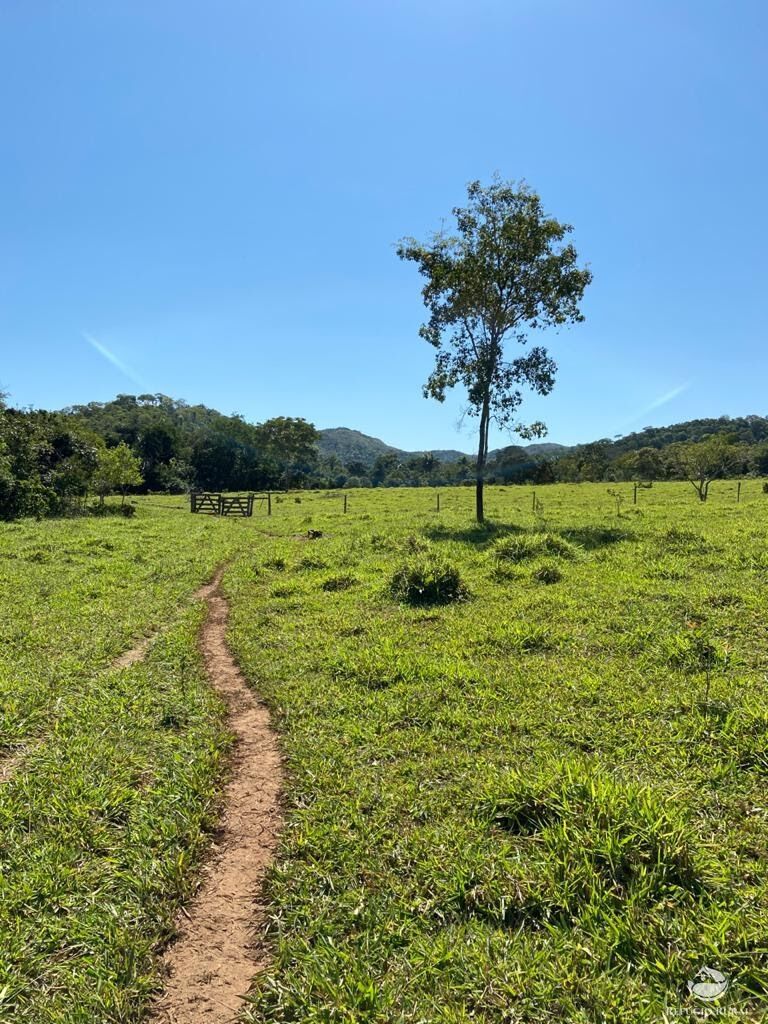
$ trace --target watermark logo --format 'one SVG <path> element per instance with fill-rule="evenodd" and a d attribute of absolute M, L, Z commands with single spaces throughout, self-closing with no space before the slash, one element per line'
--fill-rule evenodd
<path fill-rule="evenodd" d="M 719 970 L 704 966 L 687 983 L 687 987 L 690 994 L 699 1001 L 707 1003 L 717 1000 L 727 992 L 730 984 L 729 978 Z"/>

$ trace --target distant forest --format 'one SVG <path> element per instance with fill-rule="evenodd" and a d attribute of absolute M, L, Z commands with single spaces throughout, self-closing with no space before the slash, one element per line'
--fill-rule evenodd
<path fill-rule="evenodd" d="M 254 425 L 239 417 L 158 394 L 120 395 L 111 402 L 81 405 L 54 412 L 0 408 L 0 518 L 58 514 L 98 496 L 102 505 L 105 493 L 184 493 L 193 489 L 257 491 L 267 489 L 469 485 L 475 478 L 474 459 L 457 451 L 405 452 L 345 427 L 320 432 L 303 418 L 276 417 Z M 711 476 L 768 475 L 768 418 L 757 416 L 694 420 L 666 427 L 648 427 L 637 433 L 568 448 L 556 445 L 509 446 L 491 453 L 484 478 L 491 484 L 681 479 L 691 474 L 683 457 L 713 438 L 717 439 L 718 462 L 706 472 Z"/>

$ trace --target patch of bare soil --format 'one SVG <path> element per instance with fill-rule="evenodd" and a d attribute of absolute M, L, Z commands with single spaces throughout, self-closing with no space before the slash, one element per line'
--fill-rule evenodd
<path fill-rule="evenodd" d="M 113 661 L 112 666 L 113 669 L 120 669 L 129 667 L 143 660 L 152 642 L 153 637 L 147 637 L 138 642 L 134 647 L 125 652 Z"/>
<path fill-rule="evenodd" d="M 178 922 L 178 936 L 163 956 L 166 986 L 149 1019 L 156 1024 L 224 1024 L 236 1019 L 255 974 L 267 964 L 268 955 L 263 942 L 265 912 L 261 892 L 264 875 L 273 858 L 280 826 L 279 797 L 282 775 L 279 748 L 266 708 L 255 698 L 231 656 L 226 641 L 228 606 L 220 588 L 222 570 L 196 594 L 208 604 L 208 615 L 201 633 L 201 648 L 210 680 L 229 708 L 228 724 L 235 737 L 228 781 L 223 792 L 222 813 L 210 860 L 204 870 L 197 895 Z"/>
<path fill-rule="evenodd" d="M 7 782 L 12 778 L 31 745 L 25 744 L 7 752 L 4 756 L 0 758 L 0 784 Z"/>

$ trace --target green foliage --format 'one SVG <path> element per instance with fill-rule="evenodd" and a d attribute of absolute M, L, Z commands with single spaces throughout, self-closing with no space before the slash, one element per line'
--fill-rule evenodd
<path fill-rule="evenodd" d="M 696 840 L 695 834 L 676 808 L 648 786 L 617 780 L 591 768 L 567 763 L 542 779 L 513 774 L 508 792 L 481 808 L 496 827 L 511 835 L 535 839 L 539 878 L 515 913 L 514 903 L 507 911 L 520 924 L 529 926 L 554 917 L 608 916 L 609 910 L 629 913 L 664 901 L 686 905 L 690 894 L 701 894 L 713 873 Z"/>
<path fill-rule="evenodd" d="M 98 440 L 62 415 L 42 412 L 25 412 L 0 408 L 0 519 L 10 520 L 22 516 L 42 517 L 71 511 L 81 505 L 86 496 L 97 461 Z"/>
<path fill-rule="evenodd" d="M 123 441 L 113 449 L 100 449 L 97 465 L 92 478 L 92 486 L 103 502 L 104 497 L 109 493 L 120 492 L 123 497 L 123 503 L 128 489 L 139 487 L 143 482 L 139 459 Z"/>

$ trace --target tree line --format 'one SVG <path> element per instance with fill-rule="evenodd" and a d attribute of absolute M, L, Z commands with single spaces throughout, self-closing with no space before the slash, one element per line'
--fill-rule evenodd
<path fill-rule="evenodd" d="M 277 417 L 252 425 L 238 415 L 227 416 L 201 405 L 191 405 L 161 394 L 119 395 L 114 401 L 75 406 L 55 412 L 0 407 L 0 518 L 7 520 L 21 516 L 50 516 L 84 508 L 95 498 L 95 512 L 103 508 L 106 494 L 138 492 L 184 493 L 193 490 L 255 490 L 302 485 L 317 461 L 317 430 L 302 418 Z"/>
<path fill-rule="evenodd" d="M 162 395 L 119 395 L 114 401 L 76 406 L 56 412 L 16 409 L 0 404 L 0 518 L 51 516 L 85 508 L 105 511 L 105 496 L 119 493 L 123 504 L 128 493 L 185 493 L 194 489 L 220 491 L 279 489 L 476 485 L 477 460 L 469 456 L 446 462 L 430 452 L 407 456 L 390 451 L 369 462 L 320 453 L 317 429 L 303 418 L 277 417 L 253 425 L 238 415 L 226 415 L 202 405 L 193 405 Z M 723 476 L 768 475 L 768 419 L 756 416 L 691 421 L 665 428 L 651 428 L 614 440 L 604 439 L 555 453 L 535 454 L 513 445 L 490 454 L 481 473 L 485 484 L 540 484 L 551 482 L 689 480 L 702 501 L 706 499 L 711 481 Z"/>

